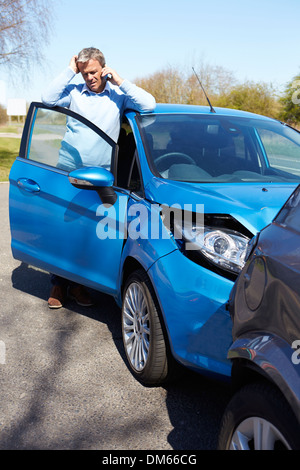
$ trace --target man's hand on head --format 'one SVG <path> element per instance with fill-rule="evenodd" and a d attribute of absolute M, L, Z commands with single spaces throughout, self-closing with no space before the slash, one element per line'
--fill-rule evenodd
<path fill-rule="evenodd" d="M 69 65 L 69 66 L 74 72 L 74 73 L 78 74 L 79 73 L 79 69 L 77 65 L 77 61 L 78 57 L 79 56 L 75 55 L 71 58 Z"/>

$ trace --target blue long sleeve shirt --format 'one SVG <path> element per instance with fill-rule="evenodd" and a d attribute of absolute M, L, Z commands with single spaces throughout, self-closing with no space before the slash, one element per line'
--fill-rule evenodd
<path fill-rule="evenodd" d="M 60 106 L 68 108 L 92 122 L 116 142 L 119 135 L 123 112 L 128 108 L 143 112 L 153 112 L 156 104 L 153 96 L 125 79 L 119 87 L 112 85 L 108 80 L 102 93 L 94 93 L 84 84 L 74 84 L 70 83 L 76 74 L 71 68 L 67 67 L 49 86 L 42 95 L 42 102 L 49 106 Z M 60 168 L 71 170 L 83 166 L 99 166 L 110 167 L 110 156 L 108 152 L 107 144 L 102 141 L 101 145 L 98 137 L 84 125 L 69 118 L 60 156 Z M 106 150 L 100 155 L 100 147 L 106 144 Z M 75 153 L 76 158 L 74 163 Z"/>

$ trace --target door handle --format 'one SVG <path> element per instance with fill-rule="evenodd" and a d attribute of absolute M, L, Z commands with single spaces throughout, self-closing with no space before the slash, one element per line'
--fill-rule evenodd
<path fill-rule="evenodd" d="M 26 178 L 19 178 L 17 182 L 18 187 L 28 192 L 33 192 L 31 193 L 39 192 L 40 190 L 40 186 L 34 181 L 30 179 Z"/>

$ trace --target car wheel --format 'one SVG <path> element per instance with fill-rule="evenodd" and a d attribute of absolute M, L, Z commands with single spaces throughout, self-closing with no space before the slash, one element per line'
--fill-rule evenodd
<path fill-rule="evenodd" d="M 167 347 L 160 317 L 160 310 L 150 281 L 147 275 L 144 271 L 140 270 L 132 274 L 127 281 L 124 289 L 122 311 L 122 334 L 124 347 L 130 368 L 134 376 L 141 382 L 146 385 L 158 385 L 166 381 L 168 374 L 168 360 Z"/>
<path fill-rule="evenodd" d="M 246 386 L 237 392 L 232 399 L 226 409 L 222 421 L 219 437 L 219 450 L 294 450 L 300 448 L 299 435 L 299 425 L 295 416 L 279 390 L 267 383 L 254 383 Z"/>

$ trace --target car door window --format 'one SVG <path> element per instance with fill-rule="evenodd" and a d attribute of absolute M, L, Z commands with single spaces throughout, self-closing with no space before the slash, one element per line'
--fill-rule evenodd
<path fill-rule="evenodd" d="M 86 166 L 98 166 L 103 167 L 109 170 L 114 153 L 115 145 L 104 133 L 96 132 L 95 129 L 90 127 L 88 122 L 72 113 L 63 112 L 56 109 L 38 108 L 33 112 L 33 123 L 29 141 L 27 145 L 26 158 L 30 160 L 64 170 L 69 172 L 75 169 Z"/>
<path fill-rule="evenodd" d="M 300 174 L 299 153 L 299 142 L 293 141 L 289 135 L 286 136 L 272 130 L 261 128 L 263 129 L 259 129 L 259 133 L 270 163 L 271 167 L 283 171 L 293 174 L 297 176 Z M 287 127 L 286 131 L 287 135 L 289 131 Z"/>

